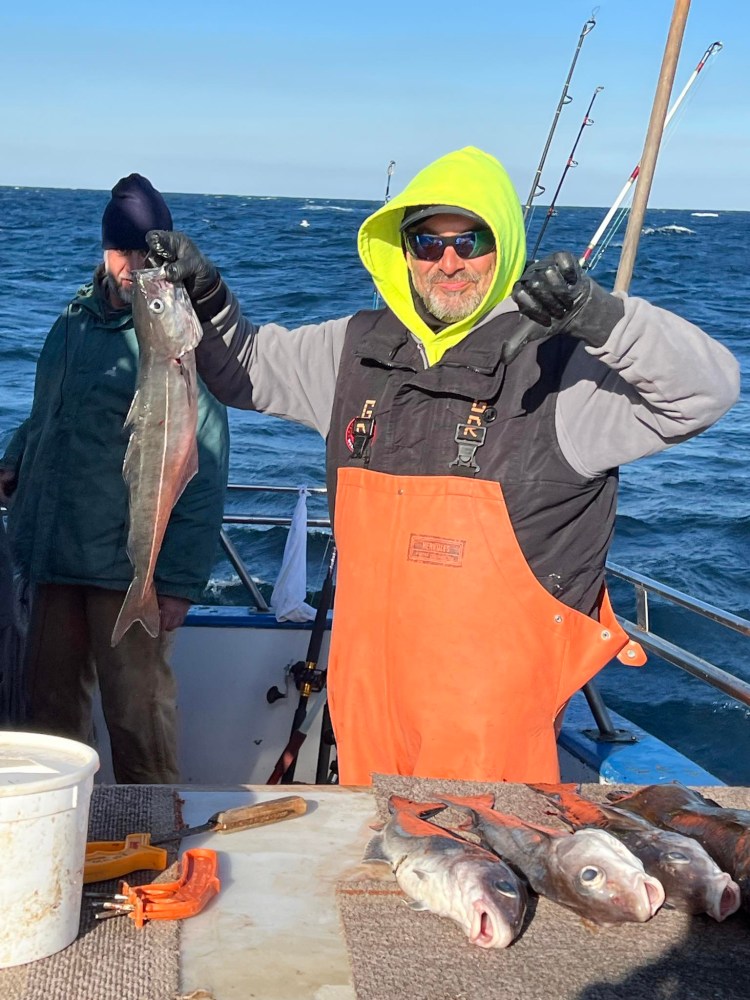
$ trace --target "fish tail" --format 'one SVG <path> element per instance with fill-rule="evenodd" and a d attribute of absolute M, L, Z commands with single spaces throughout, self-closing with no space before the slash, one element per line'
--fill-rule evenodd
<path fill-rule="evenodd" d="M 148 634 L 155 638 L 160 634 L 160 612 L 157 595 L 152 581 L 144 592 L 140 579 L 136 576 L 129 587 L 114 627 L 111 642 L 113 647 L 119 643 L 125 633 L 135 621 L 140 621 Z"/>

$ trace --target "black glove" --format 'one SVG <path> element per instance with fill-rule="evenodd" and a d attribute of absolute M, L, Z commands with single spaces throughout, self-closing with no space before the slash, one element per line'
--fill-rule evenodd
<path fill-rule="evenodd" d="M 528 342 L 548 338 L 560 332 L 566 332 L 585 341 L 592 346 L 603 346 L 616 324 L 624 315 L 623 301 L 608 293 L 582 271 L 575 256 L 568 252 L 558 252 L 530 265 L 513 287 L 511 294 L 523 318 L 516 333 L 511 336 L 503 347 L 503 360 L 508 364 Z"/>
<path fill-rule="evenodd" d="M 180 231 L 152 230 L 146 234 L 146 240 L 150 250 L 150 258 L 159 266 L 164 264 L 164 273 L 170 281 L 183 283 L 192 303 L 204 298 L 218 287 L 220 280 L 219 272 L 215 267 L 200 251 L 191 239 Z"/>

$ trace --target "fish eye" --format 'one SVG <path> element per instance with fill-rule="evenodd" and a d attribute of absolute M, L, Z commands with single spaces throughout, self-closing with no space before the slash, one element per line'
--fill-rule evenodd
<path fill-rule="evenodd" d="M 579 877 L 582 884 L 588 888 L 595 888 L 602 884 L 605 880 L 605 874 L 603 870 L 595 866 L 586 866 L 581 871 Z"/>
<path fill-rule="evenodd" d="M 689 864 L 689 859 L 686 855 L 679 851 L 671 851 L 666 853 L 665 858 L 666 861 L 674 862 L 680 864 Z"/>
<path fill-rule="evenodd" d="M 501 879 L 493 881 L 493 887 L 499 892 L 504 895 L 511 897 L 517 896 L 517 892 L 515 887 L 511 882 Z"/>
<path fill-rule="evenodd" d="M 164 309 L 164 304 L 162 300 L 158 298 L 152 300 L 149 304 L 149 308 L 156 313 L 161 313 Z"/>

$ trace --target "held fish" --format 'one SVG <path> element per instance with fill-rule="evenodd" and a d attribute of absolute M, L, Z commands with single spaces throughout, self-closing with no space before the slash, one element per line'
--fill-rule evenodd
<path fill-rule="evenodd" d="M 151 636 L 156 637 L 160 629 L 160 612 L 153 578 L 157 560 L 172 509 L 190 480 L 198 471 L 197 431 L 197 381 L 194 352 L 203 332 L 184 288 L 167 280 L 159 268 L 133 271 L 133 319 L 139 350 L 137 389 L 125 424 L 132 429 L 122 471 L 129 490 L 129 530 L 127 551 L 134 568 L 134 575 L 113 630 L 112 645 L 116 645 L 134 621 L 140 621 Z"/>
<path fill-rule="evenodd" d="M 714 801 L 679 783 L 648 785 L 633 794 L 610 793 L 609 797 L 618 807 L 642 816 L 656 825 L 692 837 L 700 843 L 721 869 L 729 873 L 740 888 L 743 909 L 750 911 L 750 810 L 724 808 Z"/>
<path fill-rule="evenodd" d="M 604 831 L 590 829 L 569 833 L 528 823 L 515 816 L 498 812 L 491 808 L 492 796 L 477 796 L 470 798 L 443 798 L 447 804 L 466 810 L 471 818 L 465 827 L 479 835 L 484 843 L 525 876 L 534 891 L 596 923 L 645 922 L 655 914 L 664 901 L 664 890 L 659 881 L 646 873 L 641 862 L 616 839 Z"/>
<path fill-rule="evenodd" d="M 740 890 L 729 874 L 723 871 L 695 839 L 673 831 L 661 829 L 640 815 L 615 806 L 591 801 L 578 793 L 576 785 L 530 785 L 555 805 L 562 819 L 574 829 L 593 828 L 603 829 L 617 838 L 642 862 L 646 872 L 661 882 L 666 894 L 665 905 L 690 914 L 706 913 L 717 921 L 723 921 L 740 907 Z"/>
<path fill-rule="evenodd" d="M 426 910 L 452 919 L 459 924 L 472 943 L 484 948 L 505 948 L 516 938 L 522 926 L 527 900 L 525 887 L 509 867 L 490 852 L 428 822 L 424 818 L 445 808 L 442 803 L 414 803 L 397 796 L 391 796 L 389 803 L 390 816 L 383 828 L 369 843 L 364 858 L 365 862 L 385 862 L 390 865 L 401 889 L 412 900 L 409 904 L 414 910 Z"/>

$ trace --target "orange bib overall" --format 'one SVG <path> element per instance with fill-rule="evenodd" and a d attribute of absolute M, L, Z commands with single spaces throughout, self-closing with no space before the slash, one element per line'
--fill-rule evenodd
<path fill-rule="evenodd" d="M 329 660 L 329 696 L 342 784 L 370 784 L 372 772 L 473 780 L 551 782 L 560 780 L 553 720 L 567 700 L 628 644 L 628 637 L 617 622 L 604 590 L 599 622 L 567 606 L 548 593 L 535 578 L 518 545 L 498 482 L 461 477 L 395 476 L 350 466 L 339 470 L 334 531 L 339 555 L 334 622 Z"/>

